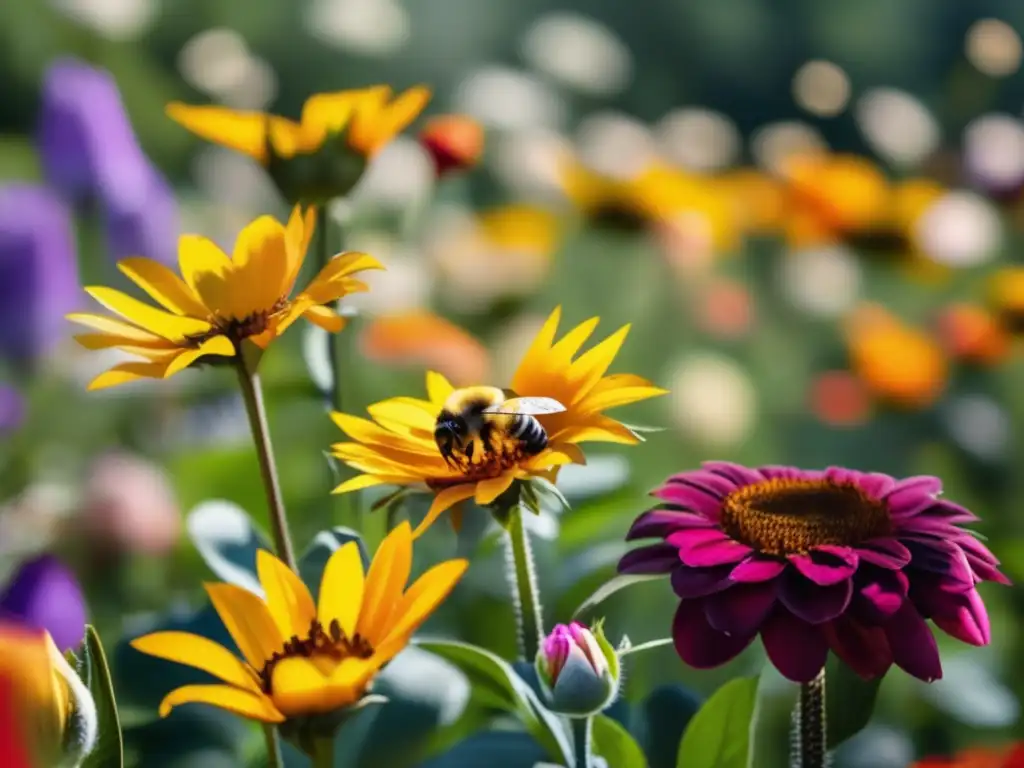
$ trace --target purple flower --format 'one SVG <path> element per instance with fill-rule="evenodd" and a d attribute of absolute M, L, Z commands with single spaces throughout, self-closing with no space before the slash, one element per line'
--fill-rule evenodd
<path fill-rule="evenodd" d="M 135 197 L 109 200 L 106 204 L 103 216 L 110 256 L 116 260 L 137 256 L 144 256 L 171 266 L 177 263 L 177 244 L 179 233 L 178 210 L 173 192 L 166 180 L 158 171 L 150 167 L 150 179 L 144 194 Z"/>
<path fill-rule="evenodd" d="M 733 659 L 759 634 L 770 660 L 786 678 L 799 682 L 810 681 L 823 667 L 830 649 L 863 678 L 883 675 L 893 663 L 919 679 L 930 681 L 942 676 L 938 649 L 927 619 L 952 636 L 976 646 L 990 642 L 989 617 L 975 585 L 985 580 L 1008 584 L 991 552 L 961 525 L 978 519 L 968 509 L 938 498 L 942 482 L 926 476 L 897 480 L 887 475 L 834 468 L 822 471 L 773 466 L 751 469 L 723 462 L 706 462 L 701 469 L 675 475 L 653 495 L 665 503 L 637 518 L 626 539 L 661 538 L 663 543 L 644 546 L 625 555 L 618 566 L 621 573 L 668 573 L 680 603 L 672 626 L 676 650 L 685 663 L 698 668 L 712 668 Z"/>
<path fill-rule="evenodd" d="M 83 595 L 73 574 L 55 558 L 48 554 L 22 564 L 0 597 L 0 620 L 14 621 L 35 629 L 41 629 L 49 632 L 61 652 L 79 647 L 84 637 L 86 616 L 86 609 Z"/>
<path fill-rule="evenodd" d="M 70 213 L 59 197 L 46 188 L 27 185 L 13 185 L 0 188 L 0 319 L 0 352 L 18 360 L 30 359 L 48 351 L 67 333 L 63 315 L 76 309 L 80 296 L 76 253 Z"/>

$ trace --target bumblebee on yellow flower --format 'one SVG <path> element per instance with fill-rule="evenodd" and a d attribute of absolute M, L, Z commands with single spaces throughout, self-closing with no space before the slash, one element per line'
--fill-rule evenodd
<path fill-rule="evenodd" d="M 183 686 L 169 693 L 160 704 L 160 716 L 167 716 L 174 707 L 190 703 L 209 704 L 259 722 L 275 724 L 291 721 L 301 736 L 301 719 L 330 714 L 355 705 L 367 694 L 378 671 L 407 646 L 413 634 L 453 589 L 469 565 L 462 558 L 436 564 L 406 589 L 412 565 L 412 534 L 407 522 L 393 529 L 379 547 L 368 570 L 364 570 L 358 543 L 349 542 L 334 552 L 326 564 L 317 603 L 296 573 L 267 551 L 258 551 L 257 568 L 265 599 L 235 584 L 209 584 L 205 586 L 215 608 L 242 655 L 243 659 L 208 638 L 182 632 L 159 632 L 135 639 L 131 645 L 141 652 L 200 669 L 219 679 L 220 683 Z"/>
<path fill-rule="evenodd" d="M 597 327 L 598 317 L 585 321 L 555 341 L 561 310 L 556 308 L 537 335 L 512 379 L 510 392 L 484 386 L 457 391 L 441 374 L 427 373 L 427 399 L 397 397 L 369 406 L 370 419 L 335 412 L 333 419 L 351 440 L 333 445 L 334 455 L 361 474 L 337 487 L 338 494 L 378 485 L 425 486 L 436 494 L 427 515 L 414 532 L 417 537 L 445 511 L 470 498 L 484 506 L 492 504 L 517 481 L 538 477 L 553 479 L 560 465 L 586 462 L 578 443 L 596 441 L 635 444 L 641 440 L 633 429 L 603 413 L 609 409 L 667 393 L 646 380 L 633 374 L 606 374 L 627 336 L 627 325 L 580 355 L 580 350 Z M 544 401 L 562 406 L 535 416 L 512 407 L 513 400 Z M 457 527 L 461 517 L 457 515 L 452 520 Z"/>
<path fill-rule="evenodd" d="M 430 90 L 423 86 L 413 87 L 392 99 L 391 87 L 379 85 L 373 87 L 312 95 L 304 104 L 299 121 L 257 112 L 240 112 L 217 106 L 197 106 L 174 103 L 167 106 L 167 115 L 197 136 L 250 156 L 264 165 L 285 198 L 292 202 L 314 203 L 345 195 L 357 183 L 370 159 L 420 114 L 430 99 Z"/>
<path fill-rule="evenodd" d="M 263 350 L 301 316 L 330 332 L 340 331 L 345 322 L 329 305 L 344 296 L 368 288 L 352 275 L 365 270 L 383 268 L 374 258 L 358 252 L 335 255 L 304 290 L 292 295 L 314 228 L 314 210 L 295 207 L 286 226 L 269 216 L 262 216 L 241 230 L 230 258 L 208 238 L 189 234 L 179 238 L 180 277 L 160 263 L 139 256 L 119 261 L 118 268 L 158 303 L 159 308 L 108 287 L 87 287 L 86 292 L 116 316 L 77 312 L 68 318 L 94 331 L 74 337 L 87 349 L 119 348 L 142 359 L 119 364 L 90 382 L 89 389 L 99 389 L 143 378 L 167 378 L 206 357 L 231 358 L 241 353 L 242 343 L 248 340 Z"/>

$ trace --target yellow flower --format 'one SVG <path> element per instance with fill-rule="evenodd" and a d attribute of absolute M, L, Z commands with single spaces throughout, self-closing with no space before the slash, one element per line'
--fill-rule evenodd
<path fill-rule="evenodd" d="M 219 684 L 186 685 L 169 693 L 160 704 L 160 716 L 167 716 L 174 707 L 188 703 L 209 704 L 260 722 L 279 723 L 292 718 L 324 714 L 355 704 L 366 693 L 378 671 L 406 646 L 415 631 L 448 595 L 469 565 L 464 559 L 438 563 L 406 589 L 412 562 L 412 539 L 410 526 L 405 522 L 391 531 L 381 544 L 365 575 L 357 543 L 346 543 L 333 554 L 325 567 L 317 605 L 299 577 L 276 557 L 262 550 L 257 553 L 258 574 L 266 599 L 232 584 L 206 584 L 210 599 L 245 660 L 207 638 L 183 632 L 159 632 L 135 639 L 131 645 L 141 652 L 200 669 L 221 680 Z"/>
<path fill-rule="evenodd" d="M 305 102 L 299 121 L 257 112 L 240 112 L 217 106 L 196 106 L 174 103 L 167 106 L 168 116 L 200 137 L 248 155 L 266 166 L 283 193 L 289 200 L 312 202 L 346 194 L 359 179 L 367 161 L 420 114 L 430 99 L 430 90 L 422 86 L 413 87 L 391 100 L 392 92 L 389 86 L 374 87 L 313 95 Z"/>
<path fill-rule="evenodd" d="M 4 683 L 27 746 L 43 766 L 53 764 L 61 757 L 67 729 L 76 706 L 87 707 L 92 703 L 88 693 L 57 648 L 48 632 L 31 630 L 14 624 L 0 623 L 0 680 Z M 95 713 L 79 719 L 88 732 L 81 734 L 81 749 L 89 750 L 95 740 Z"/>
<path fill-rule="evenodd" d="M 433 439 L 436 419 L 453 387 L 441 374 L 427 373 L 427 400 L 400 396 L 371 405 L 368 410 L 373 421 L 335 412 L 333 419 L 351 440 L 333 445 L 334 455 L 362 474 L 335 488 L 336 494 L 383 484 L 415 487 L 424 486 L 436 492 L 433 504 L 413 535 L 418 536 L 446 510 L 471 497 L 480 505 L 490 505 L 516 481 L 538 476 L 552 478 L 561 464 L 585 462 L 578 444 L 589 440 L 633 444 L 640 440 L 629 427 L 603 414 L 605 410 L 667 393 L 641 377 L 630 374 L 605 375 L 627 336 L 629 325 L 622 328 L 583 354 L 577 353 L 596 328 L 598 317 L 585 321 L 556 342 L 555 337 L 561 310 L 556 308 L 534 340 L 513 377 L 511 388 L 518 396 L 542 396 L 556 399 L 567 408 L 564 412 L 538 417 L 548 435 L 548 446 L 537 455 L 487 452 L 449 467 Z"/>
<path fill-rule="evenodd" d="M 139 256 L 120 261 L 117 267 L 164 308 L 159 309 L 108 287 L 89 287 L 84 290 L 99 303 L 122 318 L 90 313 L 73 313 L 67 318 L 97 331 L 74 337 L 87 349 L 119 348 L 144 359 L 120 364 L 96 378 L 88 387 L 95 390 L 143 378 L 167 378 L 206 356 L 234 357 L 246 339 L 264 349 L 301 316 L 330 332 L 340 331 L 345 321 L 328 305 L 348 294 L 367 289 L 366 285 L 350 276 L 359 271 L 383 268 L 373 257 L 356 252 L 335 255 L 304 290 L 291 297 L 313 230 L 314 210 L 303 213 L 296 206 L 286 227 L 268 215 L 258 218 L 239 233 L 231 258 L 206 237 L 183 235 L 178 242 L 181 278 L 159 263 Z"/>
<path fill-rule="evenodd" d="M 996 272 L 990 280 L 989 297 L 989 302 L 992 309 L 996 314 L 1004 328 L 1009 332 L 1016 335 L 1024 334 L 1024 267 L 1015 266 L 1004 268 Z"/>

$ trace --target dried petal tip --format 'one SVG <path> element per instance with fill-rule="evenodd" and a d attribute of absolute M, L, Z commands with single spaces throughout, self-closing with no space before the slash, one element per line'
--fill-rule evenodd
<path fill-rule="evenodd" d="M 484 134 L 482 126 L 476 121 L 469 117 L 461 115 L 444 115 L 429 120 L 420 135 L 421 144 L 431 156 L 435 164 L 437 174 L 440 178 L 450 172 L 466 170 L 476 165 L 482 155 L 484 144 Z"/>
<path fill-rule="evenodd" d="M 620 671 L 618 656 L 605 637 L 600 622 L 592 630 L 578 622 L 557 625 L 544 641 L 543 646 L 534 663 L 546 699 L 552 710 L 569 716 L 584 717 L 598 713 L 612 704 L 617 696 Z"/>

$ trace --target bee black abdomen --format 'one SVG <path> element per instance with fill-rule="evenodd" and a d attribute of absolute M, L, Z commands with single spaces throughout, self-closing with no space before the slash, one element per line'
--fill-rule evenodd
<path fill-rule="evenodd" d="M 548 439 L 546 431 L 535 417 L 527 415 L 519 415 L 513 433 L 519 441 L 523 451 L 528 454 L 538 454 L 547 447 Z"/>

